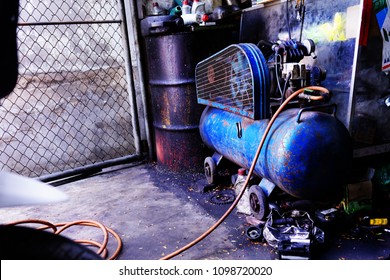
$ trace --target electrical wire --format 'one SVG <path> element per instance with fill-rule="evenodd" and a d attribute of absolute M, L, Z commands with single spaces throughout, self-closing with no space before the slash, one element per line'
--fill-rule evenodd
<path fill-rule="evenodd" d="M 289 72 L 285 80 L 284 88 L 283 89 L 283 93 L 281 97 L 281 101 L 282 103 L 285 99 L 285 94 L 287 89 L 287 85 L 288 85 L 292 75 L 291 72 Z"/>
<path fill-rule="evenodd" d="M 259 144 L 255 155 L 242 188 L 234 201 L 227 211 L 223 214 L 221 218 L 206 231 L 197 238 L 181 248 L 159 259 L 162 260 L 167 260 L 172 258 L 192 247 L 201 241 L 216 229 L 230 214 L 236 206 L 243 195 L 252 176 L 254 170 L 262 148 L 264 144 L 266 138 L 274 122 L 278 116 L 289 102 L 307 89 L 309 90 L 322 91 L 325 95 L 329 95 L 329 90 L 323 87 L 317 86 L 310 86 L 308 87 L 299 89 L 293 93 L 283 102 L 275 113 L 270 120 L 267 126 Z"/>
<path fill-rule="evenodd" d="M 290 20 L 289 13 L 289 0 L 287 0 L 286 3 L 286 18 L 288 30 L 289 39 L 291 40 L 292 39 L 291 32 Z"/>
<path fill-rule="evenodd" d="M 279 78 L 279 70 L 278 72 L 279 58 L 281 62 L 281 59 L 282 61 L 281 55 L 277 54 L 275 56 L 275 73 L 277 84 L 281 97 L 282 99 L 284 95 L 284 92 L 281 87 L 281 84 Z M 281 65 L 283 64 L 281 63 L 280 63 Z"/>
<path fill-rule="evenodd" d="M 99 248 L 96 253 L 102 257 L 109 260 L 113 260 L 117 258 L 120 253 L 122 249 L 123 245 L 122 241 L 120 237 L 115 231 L 99 222 L 91 220 L 79 220 L 67 223 L 60 223 L 54 224 L 44 220 L 34 219 L 28 219 L 12 222 L 5 225 L 9 226 L 14 226 L 22 224 L 40 224 L 44 226 L 37 228 L 37 230 L 45 230 L 49 228 L 53 230 L 54 234 L 59 235 L 65 230 L 71 227 L 76 225 L 83 226 L 96 227 L 101 229 L 103 233 L 104 238 L 102 244 L 96 241 L 90 240 L 74 240 L 74 242 L 81 244 L 86 244 L 94 246 Z M 117 244 L 117 248 L 111 256 L 107 257 L 108 253 L 107 247 L 109 239 L 110 233 L 116 240 Z"/>
<path fill-rule="evenodd" d="M 302 41 L 303 27 L 305 18 L 306 8 L 304 4 L 301 5 L 303 5 L 302 8 L 301 20 L 300 33 L 299 41 Z"/>

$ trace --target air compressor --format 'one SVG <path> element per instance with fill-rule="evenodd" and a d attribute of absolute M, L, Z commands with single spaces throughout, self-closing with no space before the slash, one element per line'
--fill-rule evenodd
<path fill-rule="evenodd" d="M 202 114 L 199 125 L 200 134 L 204 144 L 214 152 L 212 156 L 206 157 L 204 161 L 204 173 L 209 184 L 215 182 L 217 167 L 224 157 L 242 168 L 249 169 L 253 161 L 259 143 L 264 134 L 271 117 L 289 95 L 300 90 L 298 98 L 286 106 L 276 118 L 267 134 L 253 173 L 261 179 L 259 184 L 249 187 L 249 202 L 253 215 L 260 220 L 266 217 L 268 206 L 267 199 L 276 187 L 295 198 L 325 202 L 340 198 L 352 161 L 352 142 L 348 130 L 336 117 L 337 105 L 330 103 L 331 94 L 327 91 L 312 90 L 310 86 L 319 86 L 326 76 L 326 71 L 317 66 L 310 66 L 300 63 L 306 57 L 316 58 L 314 41 L 310 40 L 299 42 L 294 40 L 280 41 L 275 42 L 263 41 L 256 45 L 251 43 L 233 44 L 197 64 L 195 74 L 198 103 L 206 106 Z M 291 70 L 286 71 L 289 65 Z"/>

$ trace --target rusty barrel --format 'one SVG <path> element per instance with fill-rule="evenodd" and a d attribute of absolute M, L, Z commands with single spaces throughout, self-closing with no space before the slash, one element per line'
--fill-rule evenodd
<path fill-rule="evenodd" d="M 209 55 L 231 43 L 232 36 L 227 36 L 226 32 L 214 37 L 220 30 L 207 29 L 203 31 L 178 31 L 176 25 L 174 30 L 165 28 L 170 23 L 162 23 L 162 32 L 150 32 L 144 37 L 148 67 L 148 82 L 153 118 L 153 122 L 157 163 L 159 166 L 175 172 L 186 171 L 203 171 L 203 162 L 206 155 L 206 149 L 199 134 L 199 122 L 204 106 L 198 104 L 195 86 L 195 68 L 197 63 Z M 150 26 L 160 26 L 153 17 L 154 22 Z"/>

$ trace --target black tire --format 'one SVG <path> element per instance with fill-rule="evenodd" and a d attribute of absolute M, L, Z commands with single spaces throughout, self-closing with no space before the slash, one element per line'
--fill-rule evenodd
<path fill-rule="evenodd" d="M 19 226 L 0 226 L 0 258 L 3 260 L 103 260 L 100 256 L 85 246 L 75 242 L 65 237 L 48 232 L 31 228 Z"/>
<path fill-rule="evenodd" d="M 263 190 L 257 185 L 252 185 L 249 190 L 249 201 L 251 212 L 256 219 L 260 220 L 264 220 L 267 216 L 269 212 L 269 206 L 267 200 L 267 198 Z"/>
<path fill-rule="evenodd" d="M 209 184 L 213 184 L 215 183 L 216 171 L 216 165 L 212 157 L 206 157 L 204 161 L 204 170 L 206 179 L 208 183 Z"/>

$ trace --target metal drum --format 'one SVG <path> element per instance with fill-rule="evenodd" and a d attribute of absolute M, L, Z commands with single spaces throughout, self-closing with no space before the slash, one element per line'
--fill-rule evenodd
<path fill-rule="evenodd" d="M 153 17 L 144 23 L 145 42 L 148 65 L 149 88 L 153 117 L 157 162 L 159 166 L 174 172 L 187 171 L 201 171 L 203 167 L 203 160 L 207 150 L 200 137 L 198 125 L 204 105 L 198 105 L 195 87 L 195 68 L 197 63 L 212 53 L 232 43 L 233 38 L 231 29 L 209 29 L 194 31 L 178 31 L 177 17 Z M 158 25 L 160 19 L 162 27 L 167 27 L 171 22 L 174 28 L 157 31 L 153 28 Z"/>
<path fill-rule="evenodd" d="M 342 191 L 352 160 L 352 144 L 350 136 L 344 125 L 331 113 L 319 112 L 310 107 L 303 109 L 289 109 L 281 113 L 276 119 L 266 139 L 253 172 L 260 177 L 265 178 L 287 193 L 297 198 L 321 201 L 328 201 L 338 197 Z M 202 139 L 207 146 L 229 160 L 244 168 L 249 169 L 252 163 L 261 139 L 264 133 L 269 120 L 255 120 L 216 108 L 208 107 L 203 112 L 200 123 L 200 132 Z"/>
<path fill-rule="evenodd" d="M 148 56 L 149 76 L 149 84 L 151 97 L 156 148 L 157 163 L 161 166 L 169 169 L 172 171 L 179 171 L 186 170 L 195 166 L 201 167 L 204 153 L 202 144 L 198 129 L 198 125 L 202 109 L 201 105 L 198 105 L 194 86 L 194 70 L 196 62 L 191 52 L 192 48 L 193 35 L 190 33 L 178 33 L 147 37 L 145 38 Z"/>

